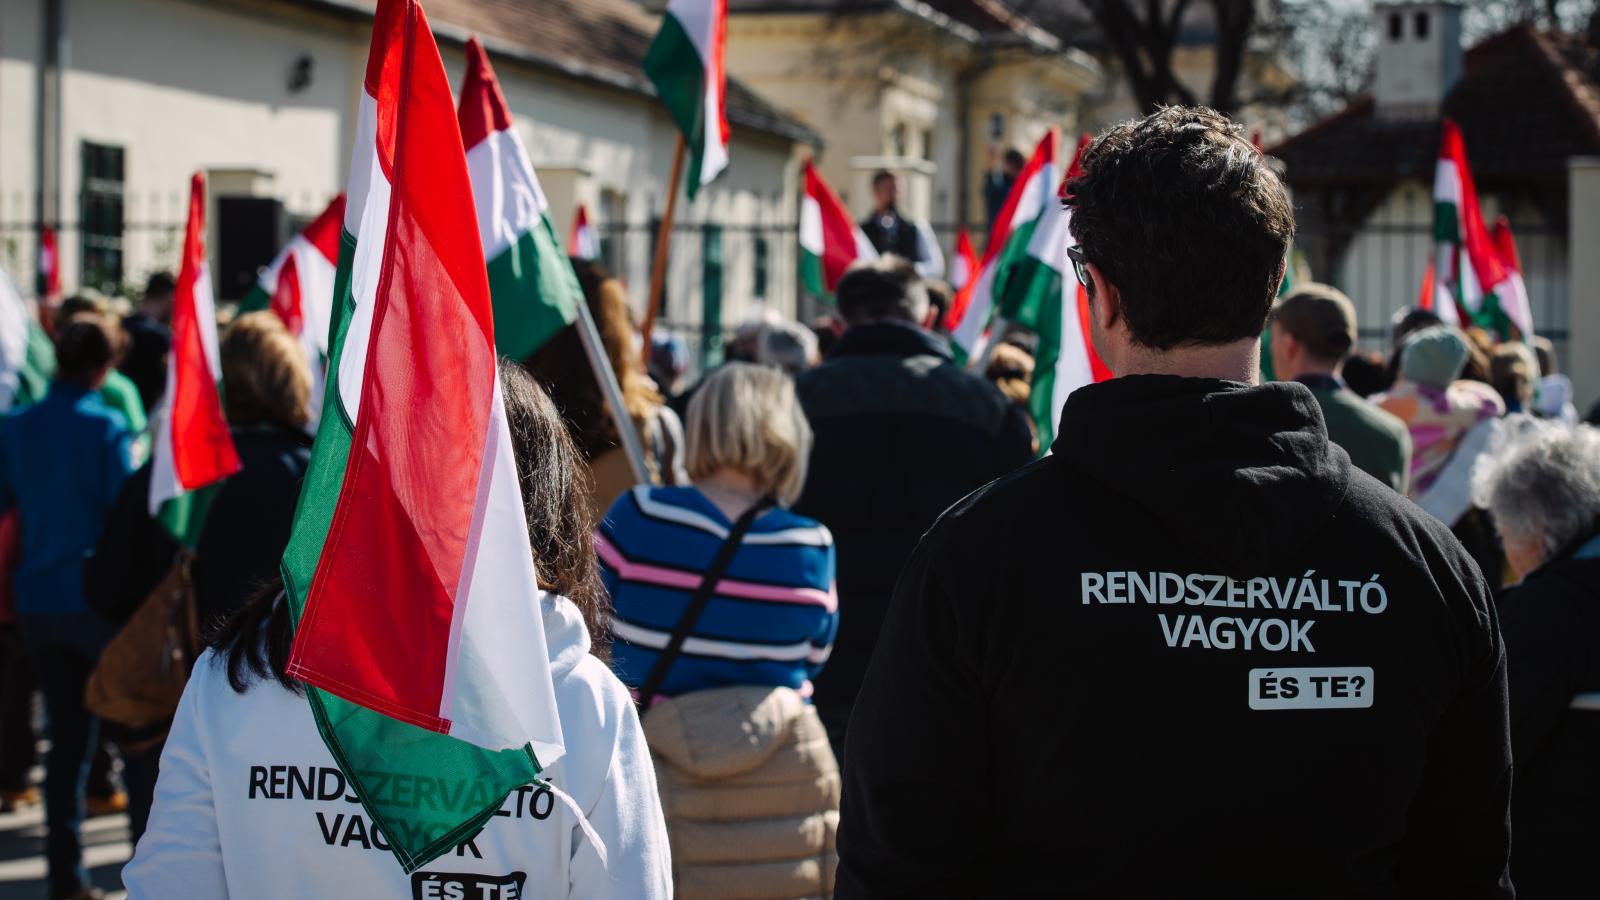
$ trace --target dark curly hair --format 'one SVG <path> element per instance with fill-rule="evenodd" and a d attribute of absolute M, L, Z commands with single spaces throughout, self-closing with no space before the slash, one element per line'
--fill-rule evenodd
<path fill-rule="evenodd" d="M 1139 344 L 1161 351 L 1185 344 L 1224 344 L 1261 334 L 1279 285 L 1281 267 L 1295 230 L 1292 208 L 1282 182 L 1234 122 L 1210 108 L 1165 107 L 1141 120 L 1118 124 L 1094 140 L 1082 158 L 1083 173 L 1069 183 L 1070 229 L 1083 254 L 1117 288 L 1131 336 Z"/>

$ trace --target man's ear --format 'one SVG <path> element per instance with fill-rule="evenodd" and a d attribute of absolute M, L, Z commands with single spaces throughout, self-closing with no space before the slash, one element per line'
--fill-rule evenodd
<path fill-rule="evenodd" d="M 1103 273 L 1093 262 L 1085 263 L 1090 276 L 1090 283 L 1088 290 L 1092 314 L 1097 317 L 1102 332 L 1108 331 L 1123 317 L 1120 305 L 1120 294 L 1117 288 L 1104 277 Z"/>

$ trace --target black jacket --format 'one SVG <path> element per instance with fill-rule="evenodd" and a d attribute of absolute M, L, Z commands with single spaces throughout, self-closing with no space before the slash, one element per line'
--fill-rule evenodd
<path fill-rule="evenodd" d="M 223 482 L 208 512 L 192 568 L 198 612 L 203 629 L 232 614 L 260 585 L 274 579 L 288 538 L 303 475 L 309 463 L 310 438 L 300 433 L 262 424 L 232 429 L 231 434 L 242 465 L 241 471 Z M 148 513 L 150 467 L 148 463 L 126 481 L 110 513 L 95 552 L 85 561 L 84 576 L 86 603 L 115 622 L 125 622 L 171 567 L 178 545 Z"/>
<path fill-rule="evenodd" d="M 1329 443 L 1316 401 L 1301 384 L 1253 387 L 1207 380 L 1144 375 L 1083 388 L 1067 399 L 1053 455 L 984 488 L 950 510 L 921 542 L 900 583 L 851 722 L 845 766 L 837 898 L 905 896 L 1131 898 L 1508 898 L 1510 762 L 1504 656 L 1487 585 L 1447 528 L 1349 464 L 1347 454 Z"/>
<path fill-rule="evenodd" d="M 896 254 L 914 263 L 923 261 L 916 224 L 902 217 L 897 209 L 892 208 L 885 214 L 874 213 L 859 224 L 864 234 L 880 254 Z"/>
<path fill-rule="evenodd" d="M 854 327 L 839 340 L 824 365 L 799 377 L 796 387 L 815 436 L 806 487 L 794 510 L 823 522 L 836 538 L 840 628 L 830 660 L 816 681 L 815 703 L 838 748 L 898 575 L 920 537 L 944 509 L 970 491 L 1030 460 L 1032 439 L 1025 412 L 986 381 L 956 366 L 944 341 L 906 324 L 880 323 Z"/>
<path fill-rule="evenodd" d="M 1600 558 L 1574 558 L 1569 551 L 1540 567 L 1502 599 L 1501 610 L 1511 688 L 1512 736 L 1516 762 L 1516 785 L 1513 794 L 1514 851 L 1512 863 L 1519 899 L 1600 897 L 1600 738 Z"/>
<path fill-rule="evenodd" d="M 211 507 L 197 547 L 194 571 L 196 594 L 202 622 L 216 622 L 230 616 L 263 585 L 276 581 L 284 549 L 288 541 L 302 481 L 310 459 L 311 438 L 302 433 L 263 425 L 233 429 L 233 438 L 243 469 L 224 483 Z"/>

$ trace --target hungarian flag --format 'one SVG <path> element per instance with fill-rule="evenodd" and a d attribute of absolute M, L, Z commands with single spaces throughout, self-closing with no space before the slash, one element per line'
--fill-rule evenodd
<path fill-rule="evenodd" d="M 1520 257 L 1507 218 L 1501 214 L 1496 220 L 1491 231 L 1491 239 L 1499 256 L 1508 271 L 1507 289 L 1501 303 L 1507 315 L 1518 328 L 1520 339 L 1530 342 L 1534 335 L 1530 299 L 1526 289 Z"/>
<path fill-rule="evenodd" d="M 508 792 L 531 781 L 564 753 L 516 464 L 497 374 L 494 317 L 465 153 L 447 78 L 425 16 L 415 0 L 380 0 L 355 127 L 322 419 L 280 571 L 296 631 L 287 673 L 304 682 L 322 737 L 399 861 L 408 873 L 467 840 L 499 809 Z M 402 776 L 460 785 L 461 801 L 420 805 L 380 786 Z"/>
<path fill-rule="evenodd" d="M 972 274 L 977 270 L 979 263 L 966 226 L 962 225 L 958 230 L 954 258 L 950 267 L 949 283 L 954 290 L 959 292 L 972 283 Z"/>
<path fill-rule="evenodd" d="M 19 289 L 4 270 L 0 270 L 0 413 L 36 402 L 45 396 L 56 369 L 53 343 Z"/>
<path fill-rule="evenodd" d="M 148 509 L 182 545 L 193 548 L 197 543 L 212 492 L 201 490 L 237 472 L 241 466 L 224 416 L 219 390 L 221 371 L 212 287 L 205 249 L 205 182 L 202 173 L 192 175 L 187 227 L 173 304 L 164 409 L 160 416 L 153 450 Z"/>
<path fill-rule="evenodd" d="M 256 284 L 240 304 L 241 311 L 269 309 L 281 319 L 288 330 L 299 338 L 312 372 L 311 427 L 315 426 L 319 413 L 325 378 L 329 331 L 342 225 L 345 214 L 345 195 L 339 194 L 305 229 L 290 240 L 262 272 Z"/>
<path fill-rule="evenodd" d="M 800 211 L 799 238 L 801 247 L 800 270 L 803 287 L 816 297 L 831 296 L 839 281 L 851 265 L 858 259 L 876 259 L 879 255 L 870 241 L 852 219 L 842 203 L 816 170 L 810 159 L 804 165 L 804 193 Z"/>
<path fill-rule="evenodd" d="M 692 202 L 699 187 L 710 183 L 729 164 L 729 129 L 726 117 L 726 72 L 724 62 L 726 38 L 727 0 L 669 0 L 658 32 L 646 54 L 642 66 L 686 142 L 689 161 L 686 192 Z"/>
<path fill-rule="evenodd" d="M 54 227 L 44 226 L 40 231 L 37 261 L 37 278 L 36 283 L 38 296 L 48 298 L 60 293 L 59 274 L 59 260 L 57 250 L 57 234 Z"/>
<path fill-rule="evenodd" d="M 1458 126 L 1447 118 L 1444 123 L 1434 185 L 1436 280 L 1459 309 L 1460 317 L 1509 338 L 1513 327 L 1531 329 L 1523 295 L 1519 300 L 1510 270 L 1500 256 L 1486 228 Z M 1436 311 L 1447 321 L 1457 318 L 1447 304 Z"/>
<path fill-rule="evenodd" d="M 474 35 L 467 43 L 467 62 L 458 115 L 483 252 L 487 260 L 496 339 L 500 354 L 524 360 L 576 319 L 581 290 L 548 215 L 549 206 L 521 139 L 512 124 L 510 111 L 482 44 Z"/>
<path fill-rule="evenodd" d="M 571 257 L 581 260 L 590 261 L 599 259 L 602 255 L 600 239 L 596 231 L 589 221 L 585 206 L 580 203 L 577 207 L 569 235 L 568 252 Z"/>
<path fill-rule="evenodd" d="M 1077 280 L 1066 251 L 1074 243 L 1069 230 L 1071 211 L 1061 204 L 1069 180 L 1081 172 L 1080 159 L 1091 138 L 1083 134 L 1059 192 L 1052 193 L 1037 219 L 1029 226 L 1024 255 L 1016 261 L 997 298 L 999 315 L 1036 333 L 1038 340 L 1029 405 L 1043 449 L 1054 440 L 1063 405 L 1069 393 L 1084 385 L 1109 379 L 1111 375 L 1090 343 L 1088 300 L 1086 290 Z M 1020 231 L 1015 234 L 1018 243 L 1022 236 Z"/>
<path fill-rule="evenodd" d="M 992 227 L 974 285 L 965 298 L 959 294 L 945 317 L 952 339 L 952 348 L 959 359 L 966 359 L 978 349 L 994 311 L 997 297 L 1003 292 L 1013 269 L 1026 257 L 1028 245 L 1048 208 L 1061 206 L 1056 190 L 1060 177 L 1057 165 L 1059 130 L 1051 129 L 1040 141 L 1027 164 L 1020 174 Z"/>

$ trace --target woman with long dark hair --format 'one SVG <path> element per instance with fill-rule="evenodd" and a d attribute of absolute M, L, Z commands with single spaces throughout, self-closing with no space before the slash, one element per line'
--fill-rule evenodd
<path fill-rule="evenodd" d="M 219 896 L 242 897 L 340 896 L 412 897 L 413 885 L 446 880 L 491 886 L 517 882 L 520 897 L 665 897 L 671 895 L 667 843 L 653 769 L 631 698 L 603 661 L 608 615 L 583 499 L 586 469 L 550 399 L 518 365 L 501 361 L 500 376 L 541 594 L 527 601 L 541 604 L 556 701 L 568 753 L 540 774 L 574 802 L 524 803 L 519 792 L 459 851 L 410 876 L 381 848 L 384 837 L 367 823 L 351 824 L 362 815 L 322 740 L 300 685 L 284 673 L 293 637 L 289 613 L 278 589 L 261 592 L 217 633 L 197 664 L 177 714 L 164 756 L 149 830 L 123 876 L 131 897 Z M 284 780 L 316 787 L 302 792 Z M 590 825 L 603 850 L 584 833 Z"/>

